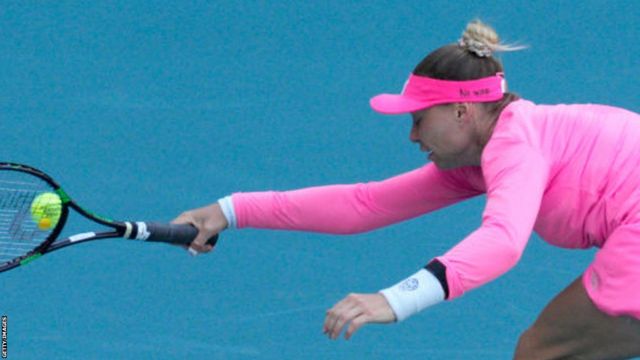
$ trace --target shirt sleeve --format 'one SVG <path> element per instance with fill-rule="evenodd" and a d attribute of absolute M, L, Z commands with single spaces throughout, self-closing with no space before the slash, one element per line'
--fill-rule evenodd
<path fill-rule="evenodd" d="M 308 231 L 341 234 L 350 234 L 368 231 L 415 217 L 482 193 L 476 186 L 472 186 L 467 180 L 470 172 L 480 174 L 479 168 L 447 172 L 441 171 L 431 163 L 420 168 L 382 181 L 344 185 L 329 185 L 282 192 L 273 191 L 232 194 L 232 199 L 236 214 L 238 228 L 246 227 Z"/>
<path fill-rule="evenodd" d="M 549 167 L 540 152 L 524 144 L 515 145 L 503 143 L 490 149 L 483 154 L 482 166 L 487 188 L 487 202 L 483 213 L 481 226 L 443 256 L 436 258 L 446 266 L 446 278 L 449 289 L 449 299 L 461 296 L 464 292 L 482 285 L 496 278 L 509 270 L 519 261 L 533 229 L 547 181 Z"/>

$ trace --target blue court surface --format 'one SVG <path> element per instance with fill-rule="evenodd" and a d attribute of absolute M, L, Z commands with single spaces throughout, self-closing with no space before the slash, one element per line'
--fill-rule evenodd
<path fill-rule="evenodd" d="M 511 89 L 536 103 L 594 102 L 622 106 L 637 112 L 640 45 L 640 3 L 636 1 L 247 1 L 116 1 L 3 1 L 0 5 L 0 160 L 26 163 L 50 173 L 84 207 L 115 219 L 170 220 L 184 210 L 206 205 L 231 192 L 293 189 L 307 186 L 379 180 L 421 166 L 427 160 L 408 139 L 410 120 L 407 116 L 385 117 L 370 110 L 367 99 L 378 93 L 399 91 L 410 71 L 431 50 L 457 40 L 467 22 L 477 17 L 494 26 L 505 41 L 530 45 L 528 50 L 502 55 Z M 396 283 L 451 247 L 479 225 L 484 199 L 477 198 L 424 217 L 364 234 L 344 236 L 251 229 L 224 232 L 214 253 L 196 257 L 172 246 L 109 240 L 70 247 L 0 275 L 0 314 L 8 317 L 8 359 L 510 359 L 519 334 L 528 327 L 548 301 L 583 271 L 594 252 L 555 249 L 533 236 L 519 265 L 501 278 L 454 301 L 428 309 L 400 324 L 364 326 L 351 341 L 330 341 L 321 333 L 325 311 L 349 292 L 373 292 Z"/>

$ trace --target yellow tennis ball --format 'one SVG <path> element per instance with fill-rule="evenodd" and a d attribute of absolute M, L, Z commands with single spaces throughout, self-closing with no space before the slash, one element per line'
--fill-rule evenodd
<path fill-rule="evenodd" d="M 60 197 L 56 193 L 50 192 L 45 192 L 35 197 L 32 202 L 30 210 L 32 219 L 38 226 L 42 230 L 47 230 L 55 226 L 60 218 L 62 207 L 62 202 Z"/>

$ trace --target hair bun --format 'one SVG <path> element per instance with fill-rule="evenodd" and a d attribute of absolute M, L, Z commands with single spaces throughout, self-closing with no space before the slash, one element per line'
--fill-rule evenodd
<path fill-rule="evenodd" d="M 474 20 L 468 24 L 458 43 L 460 47 L 480 57 L 490 57 L 495 52 L 520 50 L 526 48 L 523 46 L 512 46 L 504 44 L 501 44 L 500 39 L 496 31 L 491 27 L 478 20 Z"/>

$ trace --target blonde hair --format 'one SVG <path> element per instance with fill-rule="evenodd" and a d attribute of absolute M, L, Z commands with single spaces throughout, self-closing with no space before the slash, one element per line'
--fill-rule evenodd
<path fill-rule="evenodd" d="M 466 28 L 458 42 L 458 45 L 462 48 L 480 57 L 488 57 L 492 56 L 494 52 L 504 52 L 521 50 L 526 48 L 527 46 L 507 44 L 502 43 L 496 31 L 490 26 L 477 19 L 475 19 L 467 24 Z"/>
<path fill-rule="evenodd" d="M 478 20 L 469 22 L 461 38 L 457 43 L 445 45 L 428 54 L 413 70 L 413 74 L 444 80 L 451 80 L 458 81 L 473 80 L 491 76 L 504 71 L 501 61 L 492 54 L 496 52 L 513 51 L 525 48 L 524 46 L 517 46 L 502 43 L 499 37 L 494 29 Z M 520 97 L 516 93 L 506 92 L 501 100 L 480 104 L 495 120 L 506 106 Z"/>

